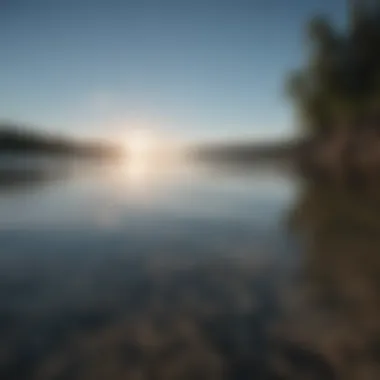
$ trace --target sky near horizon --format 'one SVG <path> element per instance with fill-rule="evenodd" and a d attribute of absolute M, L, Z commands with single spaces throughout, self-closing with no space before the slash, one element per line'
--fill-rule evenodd
<path fill-rule="evenodd" d="M 170 0 L 0 0 L 0 119 L 28 124 L 54 132 L 83 135 L 117 135 L 138 125 L 196 139 L 238 138 L 244 136 L 263 139 L 287 136 L 295 133 L 291 105 L 284 92 L 284 83 L 287 73 L 301 63 L 306 51 L 304 25 L 313 14 L 324 13 L 339 22 L 344 19 L 346 0 Z"/>

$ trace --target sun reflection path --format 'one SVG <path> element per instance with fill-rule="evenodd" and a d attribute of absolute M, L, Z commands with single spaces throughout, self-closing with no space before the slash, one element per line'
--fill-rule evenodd
<path fill-rule="evenodd" d="M 127 136 L 124 146 L 125 156 L 124 156 L 119 169 L 118 179 L 122 181 L 129 192 L 138 193 L 139 196 L 152 191 L 157 191 L 157 185 L 161 185 L 168 182 L 178 170 L 179 166 L 183 165 L 184 153 L 184 147 L 178 142 L 163 136 L 158 136 L 147 130 L 135 130 Z"/>

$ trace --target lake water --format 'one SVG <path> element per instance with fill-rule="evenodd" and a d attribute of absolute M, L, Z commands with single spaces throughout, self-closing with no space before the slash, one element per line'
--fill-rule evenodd
<path fill-rule="evenodd" d="M 349 198 L 342 190 L 308 187 L 289 170 L 273 166 L 253 167 L 189 165 L 166 168 L 156 167 L 132 167 L 126 164 L 90 165 L 74 165 L 66 175 L 17 177 L 0 185 L 0 329 L 2 336 L 0 347 L 0 379 L 213 379 L 377 378 L 380 341 L 379 307 L 377 273 L 377 224 L 371 219 L 374 208 L 366 196 Z M 347 205 L 366 210 L 352 212 Z"/>

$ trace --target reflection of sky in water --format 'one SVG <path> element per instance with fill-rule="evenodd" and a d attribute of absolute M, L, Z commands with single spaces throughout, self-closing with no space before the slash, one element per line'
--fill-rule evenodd
<path fill-rule="evenodd" d="M 225 219 L 226 223 L 235 220 L 257 220 L 262 224 L 273 220 L 274 214 L 292 198 L 293 189 L 288 180 L 275 173 L 245 172 L 235 175 L 215 170 L 182 169 L 178 171 L 151 173 L 145 168 L 112 168 L 112 175 L 104 171 L 94 171 L 86 176 L 76 177 L 67 181 L 62 181 L 17 193 L 0 196 L 0 204 L 2 211 L 0 218 L 0 226 L 4 229 L 12 228 L 21 229 L 52 228 L 80 228 L 111 227 L 122 228 L 138 222 L 154 223 L 156 219 L 165 220 L 188 220 L 193 218 L 214 219 Z"/>
<path fill-rule="evenodd" d="M 237 379 L 242 368 L 254 378 L 267 369 L 263 359 L 268 351 L 270 336 L 265 334 L 278 312 L 278 293 L 288 281 L 294 267 L 295 243 L 287 232 L 284 219 L 295 195 L 295 184 L 285 172 L 280 176 L 275 170 L 233 170 L 186 168 L 170 172 L 128 176 L 128 168 L 94 168 L 67 180 L 42 183 L 38 186 L 0 195 L 0 272 L 1 278 L 0 331 L 7 331 L 0 346 L 10 359 L 0 366 L 0 374 L 17 374 L 16 378 L 31 378 L 21 371 L 38 368 L 47 372 L 38 379 L 75 379 L 94 378 L 82 374 L 109 363 L 101 351 L 124 364 L 116 373 L 113 367 L 102 378 L 130 378 L 123 373 L 131 350 L 144 350 L 145 343 L 134 337 L 134 332 L 149 333 L 150 324 L 167 325 L 166 338 L 157 345 L 158 354 L 167 349 L 184 356 L 198 353 L 202 368 L 213 363 L 214 358 L 231 365 L 230 379 Z M 182 363 L 177 357 L 170 355 L 157 361 L 163 368 L 169 363 Z M 178 339 L 185 339 L 186 351 L 178 350 Z M 186 337 L 186 325 L 195 332 Z M 192 346 L 198 336 L 202 338 L 197 346 Z M 144 355 L 140 365 L 147 367 Z M 83 347 L 78 351 L 72 351 L 72 347 Z M 51 369 L 57 376 L 47 375 Z M 202 378 L 222 378 L 206 376 Z"/>
<path fill-rule="evenodd" d="M 164 172 L 157 169 L 149 179 L 150 172 L 140 173 L 141 177 L 136 179 L 136 172 L 129 176 L 131 168 L 121 167 L 90 169 L 85 175 L 78 175 L 68 180 L 44 184 L 32 190 L 27 189 L 0 198 L 0 242 L 6 251 L 35 253 L 44 256 L 43 252 L 53 252 L 54 256 L 61 254 L 67 256 L 69 251 L 79 255 L 91 253 L 90 261 L 95 255 L 114 254 L 133 255 L 138 254 L 151 255 L 163 250 L 178 251 L 180 255 L 245 253 L 259 246 L 266 255 L 270 251 L 279 253 L 286 249 L 288 238 L 283 231 L 282 218 L 294 194 L 294 187 L 286 177 L 275 172 L 254 170 L 237 172 L 230 172 L 208 168 L 174 168 Z"/>
<path fill-rule="evenodd" d="M 0 261 L 1 273 L 8 273 L 14 281 L 36 276 L 49 284 L 32 303 L 36 308 L 58 303 L 61 307 L 82 298 L 81 293 L 97 287 L 107 287 L 119 262 L 124 274 L 117 281 L 124 281 L 125 270 L 131 266 L 124 261 L 137 257 L 173 261 L 173 257 L 188 258 L 193 264 L 199 260 L 226 257 L 256 257 L 260 261 L 270 261 L 275 255 L 278 264 L 282 263 L 281 257 L 289 262 L 289 255 L 294 247 L 284 229 L 282 218 L 294 194 L 294 190 L 288 179 L 275 173 L 255 171 L 230 172 L 207 168 L 175 168 L 170 172 L 154 172 L 155 177 L 148 178 L 148 171 L 136 179 L 136 173 L 129 177 L 129 169 L 124 167 L 87 170 L 86 175 L 78 175 L 66 180 L 44 183 L 32 189 L 26 188 L 0 197 L 0 236 L 1 250 Z M 22 298 L 22 308 L 29 304 Z M 80 287 L 74 286 L 72 282 L 79 281 Z M 52 301 L 58 293 L 61 299 Z M 54 288 L 55 295 L 50 294 Z"/>

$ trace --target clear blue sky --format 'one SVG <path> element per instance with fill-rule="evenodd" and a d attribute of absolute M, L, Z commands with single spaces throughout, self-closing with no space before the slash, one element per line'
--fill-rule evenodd
<path fill-rule="evenodd" d="M 283 87 L 286 73 L 300 63 L 305 52 L 303 28 L 307 19 L 315 13 L 327 13 L 335 20 L 342 20 L 345 15 L 345 0 L 129 0 L 0 0 L 0 118 L 29 123 L 56 132 L 87 134 L 110 134 L 136 124 L 149 125 L 196 138 L 220 138 L 245 134 L 255 137 L 281 136 L 292 132 L 293 128 L 291 107 L 284 95 Z"/>

